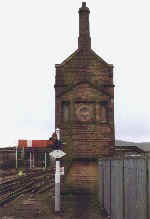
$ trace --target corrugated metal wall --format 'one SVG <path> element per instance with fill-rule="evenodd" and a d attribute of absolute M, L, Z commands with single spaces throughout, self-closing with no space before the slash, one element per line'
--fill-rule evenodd
<path fill-rule="evenodd" d="M 149 180 L 150 174 L 150 159 L 143 155 L 135 157 L 119 158 L 99 159 L 99 172 L 100 170 L 99 179 L 99 198 L 102 209 L 103 207 L 107 212 L 108 216 L 112 219 L 149 219 L 150 211 L 150 205 L 149 201 L 150 193 L 150 178 Z"/>

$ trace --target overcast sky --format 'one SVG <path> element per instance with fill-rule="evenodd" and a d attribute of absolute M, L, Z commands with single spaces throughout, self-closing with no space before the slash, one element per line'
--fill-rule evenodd
<path fill-rule="evenodd" d="M 78 10 L 83 1 L 78 0 L 72 1 L 66 0 L 62 1 L 38 0 L 1 0 L 0 3 L 0 146 L 14 145 L 18 139 L 47 139 L 54 130 L 54 113 L 55 105 L 54 94 L 55 64 L 59 64 L 73 52 L 77 49 L 77 43 L 79 24 Z M 90 30 L 92 42 L 92 49 L 107 62 L 114 65 L 115 103 L 115 134 L 117 139 L 136 141 L 150 141 L 150 99 L 149 95 L 150 91 L 150 67 L 149 63 L 150 55 L 150 15 L 149 10 L 150 6 L 148 0 L 110 0 L 101 0 L 97 1 L 93 0 L 87 0 L 87 5 L 90 9 Z"/>

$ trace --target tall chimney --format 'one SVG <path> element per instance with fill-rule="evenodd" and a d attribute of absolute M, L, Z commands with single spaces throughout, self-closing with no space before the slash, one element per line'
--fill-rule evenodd
<path fill-rule="evenodd" d="M 86 7 L 86 2 L 82 2 L 82 6 L 79 10 L 79 30 L 78 47 L 80 49 L 84 49 L 82 48 L 90 49 L 91 47 L 91 41 L 89 27 L 89 15 L 90 11 L 88 7 Z"/>

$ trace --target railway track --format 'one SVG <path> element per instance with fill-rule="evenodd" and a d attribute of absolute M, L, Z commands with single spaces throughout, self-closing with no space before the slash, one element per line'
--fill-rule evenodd
<path fill-rule="evenodd" d="M 0 184 L 0 206 L 2 206 L 10 201 L 15 199 L 19 196 L 21 195 L 29 192 L 33 194 L 37 192 L 42 192 L 48 189 L 54 185 L 53 178 L 52 170 L 49 169 L 44 171 L 42 170 L 32 171 L 28 173 L 25 174 L 25 176 L 17 176 L 12 179 L 12 178 L 9 180 Z"/>

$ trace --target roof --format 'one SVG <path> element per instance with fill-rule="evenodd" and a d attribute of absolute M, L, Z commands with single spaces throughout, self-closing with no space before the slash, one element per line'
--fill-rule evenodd
<path fill-rule="evenodd" d="M 100 160 L 117 160 L 130 159 L 145 158 L 145 154 L 144 151 L 139 148 L 135 146 L 115 146 L 115 148 L 113 149 L 115 149 L 113 154 L 110 156 L 100 157 Z"/>
<path fill-rule="evenodd" d="M 145 152 L 150 152 L 150 144 L 148 145 L 143 145 L 137 147 Z"/>
<path fill-rule="evenodd" d="M 81 49 L 78 49 L 74 52 L 68 57 L 60 64 L 56 64 L 55 67 L 61 67 L 65 65 L 75 56 L 80 53 Z M 114 66 L 111 64 L 109 64 L 105 61 L 99 56 L 91 49 L 88 51 L 92 54 L 91 55 L 95 56 L 95 57 L 97 60 L 105 65 L 108 65 L 106 66 L 111 68 Z"/>

